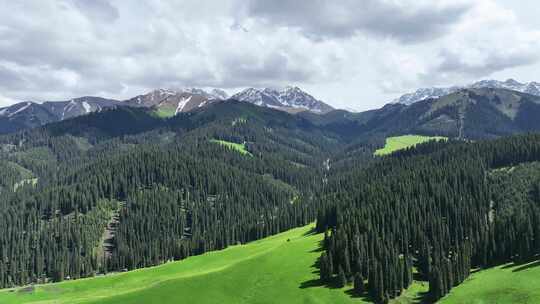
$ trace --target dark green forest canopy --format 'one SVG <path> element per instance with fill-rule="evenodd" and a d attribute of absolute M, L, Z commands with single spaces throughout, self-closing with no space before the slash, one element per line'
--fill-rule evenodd
<path fill-rule="evenodd" d="M 368 279 L 369 296 L 377 302 L 383 302 L 400 294 L 412 281 L 412 268 L 416 267 L 421 276 L 430 283 L 430 299 L 437 300 L 466 278 L 472 268 L 486 267 L 511 261 L 522 262 L 535 257 L 540 251 L 540 172 L 537 164 L 529 163 L 540 160 L 540 135 L 526 135 L 473 143 L 456 142 L 427 144 L 394 155 L 365 170 L 354 170 L 339 174 L 329 182 L 328 191 L 320 198 L 317 225 L 319 231 L 328 233 L 325 242 L 325 251 L 321 257 L 321 279 L 330 282 L 339 279 L 341 269 L 348 279 L 358 275 Z M 507 167 L 517 166 L 513 171 Z"/>
<path fill-rule="evenodd" d="M 258 239 L 317 220 L 318 231 L 327 233 L 320 262 L 321 279 L 341 283 L 367 279 L 367 288 L 356 286 L 358 291 L 367 290 L 376 302 L 396 296 L 411 283 L 413 266 L 430 282 L 430 295 L 437 299 L 465 279 L 473 267 L 484 267 L 513 260 L 525 260 L 540 252 L 539 176 L 531 162 L 540 161 L 540 136 L 532 134 L 474 143 L 461 141 L 431 142 L 381 158 L 372 157 L 373 151 L 383 146 L 386 133 L 373 133 L 368 136 L 355 136 L 349 124 L 327 126 L 324 121 L 235 102 L 223 102 L 199 111 L 183 113 L 169 119 L 162 119 L 144 109 L 118 108 L 0 137 L 0 287 L 91 276 L 95 274 L 150 266 Z M 245 144 L 246 156 L 217 143 L 213 140 Z M 27 178 L 38 178 L 37 184 L 25 183 L 15 189 L 14 185 Z M 517 189 L 510 180 L 525 180 Z M 515 199 L 517 193 L 528 193 Z"/>
<path fill-rule="evenodd" d="M 307 121 L 282 112 L 236 103 L 218 104 L 205 111 L 188 113 L 164 120 L 142 109 L 122 108 L 89 115 L 6 136 L 0 138 L 1 152 L 2 180 L 0 207 L 0 261 L 0 286 L 4 287 L 44 281 L 91 276 L 97 273 L 149 266 L 257 239 L 308 223 L 314 219 L 315 212 L 308 203 L 320 190 L 325 170 L 323 164 L 341 140 L 339 136 L 316 127 Z M 222 146 L 214 144 L 210 139 L 244 143 L 251 156 L 242 155 Z M 39 179 L 38 185 L 26 184 L 15 190 L 14 185 L 23 179 L 21 172 L 11 167 L 16 163 Z M 138 127 L 117 127 L 133 125 Z"/>

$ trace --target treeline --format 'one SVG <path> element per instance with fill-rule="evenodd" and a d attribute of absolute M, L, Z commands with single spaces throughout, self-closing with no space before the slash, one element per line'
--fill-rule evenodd
<path fill-rule="evenodd" d="M 493 169 L 540 160 L 540 135 L 528 135 L 470 144 L 466 143 L 431 144 L 407 151 L 385 159 L 368 169 L 346 173 L 328 184 L 328 193 L 319 203 L 322 207 L 317 217 L 317 231 L 328 233 L 324 243 L 325 251 L 320 258 L 321 278 L 324 282 L 341 284 L 355 281 L 357 290 L 362 290 L 367 279 L 367 291 L 374 301 L 383 303 L 397 296 L 412 283 L 411 275 L 414 266 L 423 279 L 429 281 L 431 300 L 438 300 L 469 276 L 471 268 L 489 266 L 509 261 L 523 261 L 540 253 L 539 173 L 533 169 L 523 179 L 531 182 L 521 184 L 526 197 L 518 201 L 507 193 L 516 193 L 515 184 L 498 175 L 489 174 Z M 503 188 L 501 180 L 506 181 Z"/>
<path fill-rule="evenodd" d="M 0 287 L 18 286 L 34 282 L 57 281 L 91 276 L 102 273 L 150 266 L 262 238 L 313 221 L 316 213 L 309 203 L 322 184 L 323 160 L 327 159 L 333 138 L 308 126 L 294 126 L 292 115 L 268 110 L 261 116 L 249 116 L 237 124 L 232 123 L 237 117 L 218 116 L 208 117 L 208 112 L 172 119 L 163 127 L 136 134 L 116 135 L 101 118 L 94 126 L 91 118 L 99 115 L 90 115 L 83 120 L 86 127 L 77 128 L 73 135 L 68 129 L 75 121 L 57 123 L 52 130 L 45 127 L 0 138 L 0 144 L 13 146 L 2 158 L 23 165 L 39 178 L 39 184 L 7 192 L 0 197 L 0 265 Z M 245 156 L 210 142 L 214 138 L 246 143 L 253 157 Z M 6 172 L 5 184 L 11 184 L 19 178 Z M 138 117 L 139 112 L 121 114 L 121 118 Z"/>
<path fill-rule="evenodd" d="M 105 158 L 91 164 L 86 168 L 61 178 L 57 185 L 36 191 L 29 189 L 17 191 L 1 201 L 2 231 L 7 232 L 0 235 L 0 247 L 2 255 L 0 282 L 2 287 L 28 283 L 43 278 L 58 280 L 66 277 L 75 278 L 86 276 L 101 271 L 128 269 L 158 264 L 167 261 L 226 247 L 231 244 L 242 243 L 277 233 L 307 223 L 315 216 L 304 204 L 291 204 L 295 193 L 267 181 L 260 175 L 249 173 L 217 161 L 198 159 L 186 155 L 180 150 L 163 151 L 157 148 L 149 148 L 112 158 Z M 119 226 L 114 240 L 115 248 L 106 269 L 100 269 L 101 261 L 95 260 L 94 251 L 109 219 L 98 219 L 95 211 L 102 199 L 126 201 L 126 205 L 121 209 Z M 44 262 L 33 265 L 35 260 Z M 87 221 L 96 224 L 88 226 Z"/>

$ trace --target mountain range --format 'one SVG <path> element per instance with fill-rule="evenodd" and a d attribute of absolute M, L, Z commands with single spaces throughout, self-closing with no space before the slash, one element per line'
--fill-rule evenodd
<path fill-rule="evenodd" d="M 33 129 L 0 136 L 0 221 L 9 233 L 0 234 L 0 244 L 9 249 L 0 268 L 0 289 L 0 303 L 21 303 L 21 299 L 37 300 L 65 298 L 69 304 L 75 299 L 89 299 L 88 286 L 97 286 L 92 290 L 93 303 L 103 303 L 103 282 L 116 285 L 110 303 L 125 303 L 125 294 L 135 294 L 138 303 L 154 302 L 155 298 L 174 290 L 171 303 L 191 292 L 194 286 L 204 286 L 204 292 L 193 292 L 196 301 L 211 289 L 227 295 L 239 288 L 222 289 L 221 281 L 235 283 L 249 274 L 247 285 L 267 277 L 298 292 L 329 287 L 320 281 L 341 278 L 344 286 L 347 278 L 341 265 L 354 265 L 355 260 L 376 261 L 369 249 L 350 254 L 339 254 L 357 241 L 359 248 L 371 248 L 367 242 L 386 234 L 394 247 L 379 251 L 389 255 L 385 260 L 391 261 L 388 280 L 397 282 L 407 264 L 408 283 L 413 281 L 413 259 L 404 259 L 398 247 L 404 245 L 421 265 L 429 265 L 429 256 L 420 255 L 424 248 L 438 248 L 412 239 L 403 243 L 402 231 L 416 231 L 421 239 L 443 241 L 452 254 L 461 247 L 443 235 L 461 235 L 467 230 L 478 236 L 505 234 L 494 243 L 481 237 L 470 237 L 480 245 L 463 244 L 464 257 L 474 248 L 516 248 L 506 256 L 511 260 L 518 252 L 528 259 L 537 258 L 537 251 L 518 251 L 538 237 L 531 223 L 538 223 L 538 164 L 525 171 L 518 167 L 540 159 L 539 135 L 516 136 L 493 141 L 475 140 L 540 130 L 540 96 L 498 88 L 471 88 L 407 105 L 389 104 L 380 109 L 358 113 L 336 110 L 320 114 L 308 110 L 295 114 L 232 99 L 211 101 L 188 112 L 184 111 L 196 94 L 160 90 L 123 102 L 135 105 L 103 108 L 92 113 L 90 99 L 81 100 L 82 110 L 89 114 L 47 124 Z M 288 259 L 290 273 L 303 272 L 299 281 L 272 271 L 288 253 L 279 251 L 270 271 L 256 266 L 269 257 L 261 253 L 262 260 L 238 259 L 239 250 L 255 254 L 244 244 L 316 221 L 315 231 L 341 231 L 328 235 L 326 244 L 321 233 L 313 247 L 289 247 L 316 234 L 302 232 L 302 236 L 280 238 L 275 248 L 263 245 L 264 253 L 278 248 L 294 248 L 299 255 Z M 372 154 L 391 136 L 403 134 L 436 135 L 472 140 L 453 140 L 429 143 L 381 159 Z M 227 259 L 213 254 L 201 264 L 214 265 L 219 260 L 230 264 L 215 269 L 224 275 L 206 288 L 207 276 L 189 274 L 191 257 L 242 243 L 225 252 Z M 147 278 L 128 271 L 166 263 L 173 266 L 162 272 L 164 281 L 160 281 L 156 268 L 149 269 Z M 31 109 L 45 109 L 28 102 L 3 113 L 8 118 Z M 163 120 L 155 112 L 176 102 L 175 116 Z M 328 256 L 337 257 L 338 274 L 325 275 L 331 268 Z M 60 115 L 77 105 L 70 101 L 54 112 Z M 358 227 L 373 227 L 371 234 L 358 236 Z M 171 281 L 171 273 L 181 274 L 180 281 Z M 485 224 L 493 212 L 497 219 L 490 225 Z M 345 295 L 349 288 L 330 288 Z M 76 281 L 53 285 L 41 285 L 64 280 Z M 193 285 L 186 280 L 186 273 L 195 278 Z M 238 272 L 234 265 L 243 264 L 246 270 Z M 422 284 L 433 282 L 430 278 L 421 276 Z M 101 275 L 119 271 L 128 273 L 109 276 Z M 211 292 L 208 302 L 215 303 L 216 296 Z M 125 286 L 126 280 L 142 284 Z M 361 277 L 355 285 L 366 286 Z M 184 290 L 176 294 L 178 286 L 186 286 Z M 514 240 L 519 234 L 524 245 Z M 77 278 L 100 277 L 92 281 Z M 140 296 L 141 289 L 150 296 Z M 338 233 L 346 237 L 337 241 Z M 323 303 L 336 303 L 333 298 Z M 70 290 L 83 291 L 74 295 Z M 446 270 L 463 268 L 450 266 Z"/>
<path fill-rule="evenodd" d="M 540 97 L 533 95 L 505 89 L 495 88 L 465 88 L 437 98 L 425 99 L 408 105 L 400 103 L 390 103 L 379 109 L 356 113 L 352 113 L 342 110 L 333 111 L 323 115 L 316 115 L 307 112 L 298 114 L 317 124 L 324 126 L 329 130 L 339 130 L 352 138 L 375 138 L 379 139 L 389 135 L 417 134 L 426 135 L 436 135 L 473 140 L 498 137 L 513 134 L 540 131 L 540 121 L 536 118 L 540 117 Z"/>
<path fill-rule="evenodd" d="M 459 90 L 467 88 L 471 89 L 486 88 L 506 89 L 516 91 L 533 95 L 540 96 L 540 83 L 536 82 L 521 83 L 513 79 L 509 79 L 505 81 L 491 80 L 483 80 L 464 86 L 439 87 L 421 88 L 414 92 L 405 94 L 393 101 L 393 103 L 399 103 L 408 105 L 423 100 L 431 98 L 436 98 L 453 93 Z"/>
<path fill-rule="evenodd" d="M 66 101 L 50 101 L 42 103 L 38 103 L 29 101 L 18 103 L 4 108 L 0 108 L 0 133 L 7 133 L 23 129 L 33 128 L 39 126 L 49 123 L 63 120 L 94 112 L 98 112 L 105 108 L 110 108 L 118 105 L 122 105 L 123 103 L 115 100 L 88 96 L 73 99 Z"/>
<path fill-rule="evenodd" d="M 63 120 L 117 106 L 145 107 L 154 109 L 157 115 L 164 117 L 171 117 L 182 112 L 188 112 L 220 100 L 225 100 L 230 97 L 224 90 L 214 89 L 208 91 L 197 88 L 186 88 L 177 90 L 159 89 L 123 101 L 90 96 L 77 98 L 66 101 L 49 101 L 42 103 L 27 101 L 8 106 L 0 109 L 0 133 L 8 133 L 24 129 L 32 128 L 49 123 Z M 287 87 L 282 89 L 275 89 L 267 88 L 261 89 L 249 88 L 231 97 L 236 100 L 266 107 L 270 107 L 292 113 L 297 113 L 303 111 L 312 111 L 316 113 L 325 113 L 334 109 L 297 87 Z"/>
<path fill-rule="evenodd" d="M 483 80 L 464 87 L 432 88 L 419 89 L 415 93 L 407 94 L 379 109 L 356 113 L 335 109 L 297 87 L 273 88 L 249 88 L 229 97 L 226 92 L 216 89 L 208 91 L 195 88 L 173 90 L 159 89 L 122 101 L 93 97 L 82 97 L 66 101 L 38 103 L 32 102 L 24 102 L 0 109 L 0 133 L 9 133 L 71 118 L 109 108 L 123 106 L 147 108 L 160 117 L 169 117 L 203 108 L 216 102 L 229 99 L 299 115 L 314 123 L 354 135 L 415 133 L 465 138 L 486 138 L 540 129 L 533 115 L 540 114 L 540 84 L 535 82 L 523 83 L 510 79 L 505 81 Z"/>

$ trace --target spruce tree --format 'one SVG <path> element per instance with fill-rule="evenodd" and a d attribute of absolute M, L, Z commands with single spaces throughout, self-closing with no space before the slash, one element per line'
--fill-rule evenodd
<path fill-rule="evenodd" d="M 341 288 L 347 285 L 347 279 L 344 271 L 340 264 L 338 267 L 337 285 Z"/>
<path fill-rule="evenodd" d="M 357 273 L 354 278 L 354 290 L 357 295 L 361 295 L 364 291 L 364 279 L 360 273 Z"/>

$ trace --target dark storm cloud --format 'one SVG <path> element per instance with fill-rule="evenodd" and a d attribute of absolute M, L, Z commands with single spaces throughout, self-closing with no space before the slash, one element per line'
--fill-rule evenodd
<path fill-rule="evenodd" d="M 433 6 L 418 6 L 414 8 L 412 1 L 410 6 L 399 6 L 392 2 L 377 0 L 348 0 L 330 1 L 324 0 L 302 1 L 276 0 L 269 1 L 265 0 L 250 0 L 248 14 L 253 17 L 262 19 L 270 23 L 299 29 L 303 34 L 314 40 L 334 38 L 347 38 L 362 32 L 386 38 L 392 38 L 404 43 L 414 43 L 431 40 L 448 31 L 450 26 L 458 22 L 461 16 L 469 10 L 470 5 L 457 4 L 441 7 Z"/>

